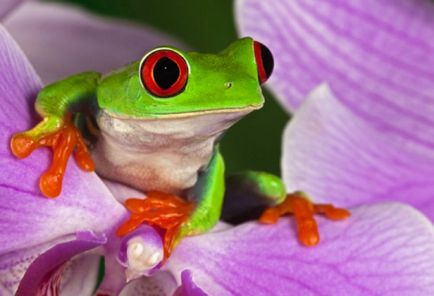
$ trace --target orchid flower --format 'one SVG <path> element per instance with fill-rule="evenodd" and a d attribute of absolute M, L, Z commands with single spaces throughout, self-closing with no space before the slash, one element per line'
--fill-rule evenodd
<path fill-rule="evenodd" d="M 220 223 L 212 232 L 184 239 L 165 263 L 161 263 L 162 245 L 160 233 L 152 227 L 144 225 L 124 238 L 118 238 L 113 232 L 128 214 L 121 202 L 124 198 L 144 194 L 115 183 L 101 180 L 96 174 L 83 173 L 71 160 L 67 170 L 62 194 L 56 199 L 47 199 L 41 196 L 36 185 L 39 173 L 49 162 L 47 151 L 37 151 L 25 160 L 17 161 L 8 150 L 9 137 L 14 131 L 27 129 L 36 119 L 32 107 L 35 95 L 42 86 L 41 80 L 24 53 L 6 30 L 0 25 L 0 128 L 0 199 L 0 295 L 90 295 L 94 292 L 100 257 L 104 256 L 106 271 L 103 281 L 95 293 L 102 295 L 164 295 L 328 295 L 430 295 L 434 293 L 434 230 L 431 223 L 421 214 L 411 207 L 396 203 L 377 204 L 352 208 L 352 219 L 338 223 L 330 223 L 323 219 L 318 219 L 323 242 L 316 248 L 306 248 L 299 245 L 293 225 L 285 218 L 273 226 L 261 225 L 253 221 L 236 226 Z M 102 52 L 94 59 L 101 59 L 100 65 L 105 65 L 104 58 L 114 51 L 110 48 L 101 48 Z M 77 26 L 96 22 L 88 20 L 89 15 L 82 15 Z M 58 21 L 67 20 L 69 10 L 58 6 L 56 11 L 66 16 Z M 63 58 L 81 64 L 72 51 Z M 77 33 L 70 36 L 80 45 L 81 34 Z M 49 21 L 53 14 L 47 13 L 42 20 Z M 50 10 L 50 6 L 26 4 Z M 106 39 L 117 37 L 110 30 Z M 56 78 L 45 71 L 45 79 Z M 85 33 L 90 34 L 96 31 L 91 27 Z M 31 44 L 27 43 L 27 52 L 31 52 Z M 12 17 L 18 17 L 18 10 Z M 10 22 L 8 28 L 14 30 Z M 113 26 L 123 25 L 115 22 Z"/>
<path fill-rule="evenodd" d="M 323 202 L 332 197 L 334 203 L 344 206 L 351 206 L 389 200 L 401 201 L 413 205 L 429 217 L 434 219 L 434 123 L 434 2 L 426 0 L 323 0 L 319 1 L 297 0 L 275 0 L 272 5 L 260 0 L 238 0 L 236 5 L 238 26 L 241 35 L 248 35 L 269 45 L 274 54 L 276 64 L 275 71 L 268 84 L 287 111 L 295 111 L 293 119 L 286 129 L 284 137 L 283 174 L 287 187 L 292 190 L 302 188 L 318 201 Z"/>

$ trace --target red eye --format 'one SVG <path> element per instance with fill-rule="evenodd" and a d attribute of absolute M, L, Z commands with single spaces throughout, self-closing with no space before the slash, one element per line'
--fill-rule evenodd
<path fill-rule="evenodd" d="M 261 84 L 265 82 L 271 76 L 274 66 L 274 62 L 273 57 L 270 50 L 264 45 L 260 42 L 254 41 L 254 50 L 255 58 L 258 70 L 258 74 L 259 80 Z"/>
<path fill-rule="evenodd" d="M 181 55 L 174 51 L 169 49 L 163 49 L 150 53 L 141 64 L 140 69 L 140 76 L 144 87 L 152 94 L 158 97 L 171 97 L 183 91 L 186 85 L 188 76 L 188 67 L 186 61 Z"/>

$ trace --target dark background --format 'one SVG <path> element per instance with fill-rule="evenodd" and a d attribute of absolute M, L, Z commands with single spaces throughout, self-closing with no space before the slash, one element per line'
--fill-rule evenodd
<path fill-rule="evenodd" d="M 218 52 L 237 38 L 237 34 L 233 17 L 233 1 L 229 0 L 105 0 L 48 0 L 50 1 L 70 3 L 81 6 L 97 14 L 117 17 L 126 19 L 157 28 L 178 38 L 195 50 L 205 52 Z M 264 108 L 251 114 L 229 130 L 225 136 L 221 146 L 228 171 L 237 171 L 250 169 L 267 171 L 280 175 L 281 134 L 288 119 L 288 116 L 266 90 L 266 103 Z"/>

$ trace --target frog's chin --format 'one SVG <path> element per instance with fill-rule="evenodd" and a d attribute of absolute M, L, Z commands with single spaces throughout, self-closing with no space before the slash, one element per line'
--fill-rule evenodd
<path fill-rule="evenodd" d="M 250 105 L 245 107 L 235 108 L 215 109 L 198 111 L 186 112 L 175 113 L 165 114 L 164 113 L 158 114 L 159 113 L 151 114 L 144 114 L 140 116 L 130 115 L 126 115 L 118 113 L 105 109 L 102 111 L 113 118 L 121 119 L 136 120 L 143 120 L 174 119 L 178 119 L 195 117 L 207 115 L 220 114 L 240 114 L 242 118 L 242 116 L 251 112 L 262 108 L 264 104 L 259 104 L 257 105 Z"/>
<path fill-rule="evenodd" d="M 213 138 L 217 137 L 236 122 L 259 107 L 249 107 L 247 108 L 216 110 L 199 112 L 183 113 L 150 117 L 128 117 L 120 116 L 104 109 L 100 111 L 97 120 L 99 127 L 103 133 L 110 136 L 117 141 L 125 142 L 132 137 L 134 137 L 130 147 L 133 147 L 142 142 L 147 142 L 149 138 L 156 139 L 162 138 L 166 142 L 169 138 L 171 141 L 178 140 L 188 141 L 200 139 Z"/>

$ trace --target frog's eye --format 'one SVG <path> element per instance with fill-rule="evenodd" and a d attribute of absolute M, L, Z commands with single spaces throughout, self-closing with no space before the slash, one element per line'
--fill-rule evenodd
<path fill-rule="evenodd" d="M 271 52 L 266 46 L 259 42 L 255 41 L 254 42 L 254 51 L 256 63 L 257 64 L 258 74 L 259 80 L 261 84 L 265 82 L 271 75 L 273 70 L 274 64 L 273 56 L 272 56 Z"/>
<path fill-rule="evenodd" d="M 171 97 L 183 91 L 187 82 L 188 74 L 188 65 L 184 58 L 178 53 L 169 49 L 163 49 L 152 52 L 142 62 L 140 68 L 140 75 L 143 86 L 152 94 L 159 97 Z"/>

